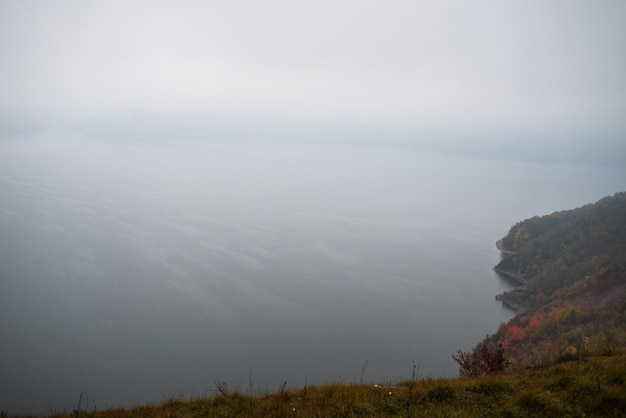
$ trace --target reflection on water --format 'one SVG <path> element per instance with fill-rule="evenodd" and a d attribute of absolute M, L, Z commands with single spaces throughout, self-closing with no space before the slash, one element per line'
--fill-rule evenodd
<path fill-rule="evenodd" d="M 337 380 L 358 381 L 364 361 L 368 362 L 365 380 L 384 381 L 410 377 L 414 360 L 423 375 L 452 376 L 458 371 L 450 356 L 459 348 L 468 348 L 513 315 L 494 300 L 494 295 L 513 286 L 491 271 L 500 258 L 494 244 L 512 224 L 526 217 L 578 206 L 623 189 L 624 172 L 616 169 L 473 159 L 408 150 L 317 145 L 258 144 L 116 145 L 60 140 L 4 144 L 0 150 L 0 357 L 0 407 L 13 412 L 45 412 L 52 408 L 72 408 L 83 391 L 100 407 L 162 401 L 169 396 L 198 396 L 207 394 L 217 380 L 259 391 L 277 389 L 284 380 L 291 387 Z"/>

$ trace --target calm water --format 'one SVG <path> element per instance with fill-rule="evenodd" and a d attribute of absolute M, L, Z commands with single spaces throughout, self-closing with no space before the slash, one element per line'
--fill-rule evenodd
<path fill-rule="evenodd" d="M 0 143 L 0 409 L 12 412 L 45 412 L 76 407 L 81 393 L 88 393 L 90 406 L 100 408 L 162 401 L 172 396 L 190 397 L 211 394 L 217 380 L 253 392 L 315 384 L 336 380 L 351 382 L 376 382 L 411 378 L 414 361 L 421 376 L 455 376 L 458 369 L 450 356 L 459 348 L 468 349 L 513 315 L 493 299 L 496 294 L 512 286 L 490 270 L 500 259 L 494 244 L 516 222 L 530 216 L 576 207 L 626 188 L 626 170 L 618 169 L 477 159 L 405 149 L 295 144 L 258 144 L 113 145 L 81 139 L 47 139 Z"/>

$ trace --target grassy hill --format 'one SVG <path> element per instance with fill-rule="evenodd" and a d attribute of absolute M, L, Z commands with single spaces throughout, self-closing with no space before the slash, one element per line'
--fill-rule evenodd
<path fill-rule="evenodd" d="M 359 385 L 335 384 L 308 387 L 296 390 L 285 390 L 270 394 L 253 396 L 236 391 L 229 392 L 222 387 L 214 397 L 185 400 L 172 399 L 158 406 L 139 406 L 131 408 L 96 411 L 91 410 L 87 399 L 82 399 L 74 411 L 49 415 L 53 417 L 95 417 L 99 418 L 128 417 L 379 417 L 383 416 L 414 417 L 482 417 L 575 416 L 620 417 L 626 415 L 626 351 L 615 351 L 609 355 L 598 353 L 572 357 L 563 357 L 541 366 L 495 375 L 473 378 L 411 380 L 387 385 L 363 384 Z"/>

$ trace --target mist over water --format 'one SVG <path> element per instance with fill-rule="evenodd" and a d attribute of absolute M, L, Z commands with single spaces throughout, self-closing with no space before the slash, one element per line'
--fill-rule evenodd
<path fill-rule="evenodd" d="M 468 349 L 512 316 L 493 296 L 516 285 L 502 280 L 491 269 L 500 259 L 494 244 L 514 223 L 528 217 L 580 206 L 626 188 L 626 169 L 489 159 L 392 147 L 254 142 L 227 143 L 111 144 L 78 137 L 58 137 L 0 143 L 0 407 L 13 412 L 40 412 L 74 407 L 82 392 L 99 408 L 162 401 L 172 396 L 210 395 L 217 380 L 254 392 L 278 389 L 285 381 L 290 388 L 333 381 L 359 382 L 365 361 L 364 379 L 370 383 L 411 377 L 414 361 L 421 376 L 455 376 L 458 370 L 450 356 L 459 348 Z"/>
<path fill-rule="evenodd" d="M 420 376 L 455 376 L 458 369 L 450 356 L 459 348 L 469 349 L 512 316 L 493 296 L 516 285 L 500 279 L 491 269 L 501 258 L 494 245 L 515 223 L 529 217 L 581 206 L 626 188 L 626 59 L 626 3 L 573 1 L 473 2 L 400 0 L 396 2 L 323 1 L 293 4 L 274 0 L 244 4 L 190 0 L 183 3 L 137 0 L 121 5 L 107 1 L 69 2 L 0 2 L 0 411 L 33 413 L 75 408 L 81 395 L 99 409 L 211 394 L 217 380 L 251 393 L 334 381 L 377 382 L 410 378 L 415 364 Z"/>

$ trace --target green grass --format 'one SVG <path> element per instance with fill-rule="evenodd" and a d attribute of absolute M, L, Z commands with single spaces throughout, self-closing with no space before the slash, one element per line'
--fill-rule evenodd
<path fill-rule="evenodd" d="M 107 418 L 112 417 L 378 417 L 382 416 L 415 417 L 518 417 L 539 416 L 543 417 L 580 416 L 617 417 L 626 416 L 626 351 L 619 351 L 610 355 L 597 354 L 552 362 L 546 365 L 498 375 L 476 378 L 434 379 L 430 378 L 384 385 L 333 383 L 294 390 L 281 390 L 275 393 L 253 396 L 233 390 L 208 398 L 172 399 L 158 406 L 149 405 L 99 411 L 77 410 L 48 415 L 52 418 L 77 417 Z"/>

